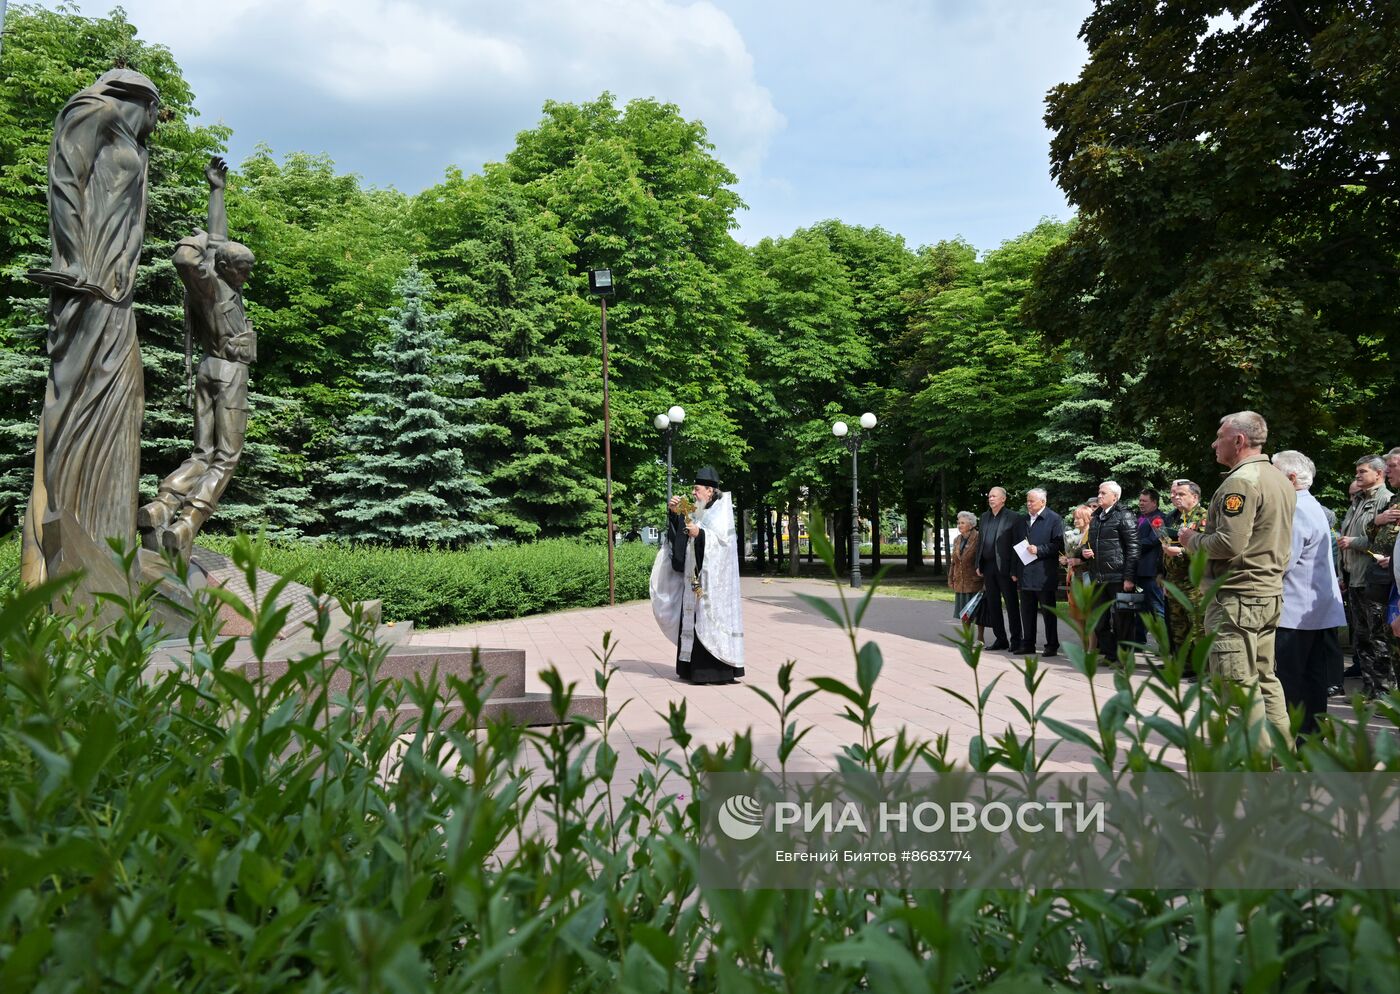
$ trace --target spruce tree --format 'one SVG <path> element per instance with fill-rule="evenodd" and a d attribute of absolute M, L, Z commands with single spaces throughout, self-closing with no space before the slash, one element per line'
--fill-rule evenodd
<path fill-rule="evenodd" d="M 33 479 L 35 443 L 49 365 L 42 346 L 46 323 L 41 301 L 32 298 L 21 303 L 31 305 L 32 319 L 28 326 L 7 330 L 0 326 L 0 395 L 11 399 L 9 404 L 0 410 L 0 537 L 19 529 L 29 498 Z M 22 312 L 16 305 L 13 320 Z"/>
<path fill-rule="evenodd" d="M 1151 446 L 1155 426 L 1146 423 L 1126 424 L 1120 422 L 1117 415 L 1128 408 L 1126 397 L 1137 381 L 1131 379 L 1112 388 L 1098 374 L 1084 370 L 1081 357 L 1075 357 L 1080 370 L 1066 377 L 1065 384 L 1073 392 L 1049 411 L 1044 426 L 1035 432 L 1041 450 L 1047 454 L 1033 469 L 1035 482 L 1047 488 L 1054 506 L 1067 506 L 1092 495 L 1101 481 L 1111 478 L 1122 484 L 1125 499 L 1132 500 L 1136 495 L 1134 488 L 1160 481 L 1167 469 L 1157 448 Z"/>
<path fill-rule="evenodd" d="M 330 475 L 330 482 L 343 489 L 332 505 L 343 537 L 355 541 L 402 545 L 434 544 L 455 545 L 491 537 L 496 529 L 484 519 L 500 502 L 483 486 L 479 473 L 467 469 L 463 449 L 483 428 L 466 420 L 479 401 L 462 396 L 477 379 L 462 372 L 464 358 L 452 350 L 444 315 L 431 311 L 432 283 L 416 266 L 410 266 L 395 285 L 402 302 L 384 318 L 389 338 L 374 348 L 374 361 L 362 374 L 371 388 L 360 395 L 360 410 L 348 420 L 340 440 L 347 454 L 342 471 Z"/>

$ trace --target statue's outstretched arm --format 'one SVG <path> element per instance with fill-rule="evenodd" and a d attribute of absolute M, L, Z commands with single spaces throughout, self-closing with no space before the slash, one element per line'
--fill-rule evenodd
<path fill-rule="evenodd" d="M 225 191 L 228 166 L 221 157 L 213 156 L 206 168 L 205 174 L 210 186 L 210 193 L 208 215 L 208 231 L 212 239 L 218 241 L 228 241 L 228 225 L 225 204 Z"/>

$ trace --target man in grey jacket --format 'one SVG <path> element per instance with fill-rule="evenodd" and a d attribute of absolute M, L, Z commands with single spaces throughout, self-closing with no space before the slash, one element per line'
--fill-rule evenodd
<path fill-rule="evenodd" d="M 1370 551 L 1367 531 L 1376 515 L 1390 501 L 1391 493 L 1384 483 L 1385 463 L 1379 456 L 1365 456 L 1357 461 L 1355 479 L 1357 492 L 1341 524 L 1339 543 L 1342 559 L 1342 581 L 1346 588 L 1346 603 L 1353 639 L 1352 651 L 1353 665 L 1346 675 L 1361 678 L 1367 695 L 1383 694 L 1389 685 L 1389 660 L 1382 627 L 1375 622 L 1378 617 L 1383 625 L 1383 606 L 1377 607 L 1368 591 L 1367 574 L 1374 562 Z"/>

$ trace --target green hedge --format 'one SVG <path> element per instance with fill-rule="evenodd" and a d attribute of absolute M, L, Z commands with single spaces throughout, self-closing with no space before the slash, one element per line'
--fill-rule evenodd
<path fill-rule="evenodd" d="M 881 547 L 881 553 L 882 557 L 897 557 L 902 558 L 906 556 L 907 552 L 907 546 L 902 543 L 897 544 L 887 543 L 883 543 Z M 863 543 L 860 548 L 862 556 L 868 556 L 872 554 L 872 543 Z"/>
<path fill-rule="evenodd" d="M 559 539 L 524 545 L 487 547 L 459 551 L 401 549 L 328 543 L 269 543 L 263 557 L 264 568 L 281 576 L 300 569 L 303 583 L 319 572 L 330 594 L 352 600 L 382 599 L 385 619 L 410 620 L 420 627 L 437 627 L 508 618 L 572 608 L 601 606 L 608 603 L 607 548 L 601 544 Z M 647 598 L 650 571 L 657 548 L 628 542 L 615 550 L 616 597 L 619 602 Z M 19 541 L 0 542 L 0 593 L 10 589 L 18 577 Z M 201 536 L 200 543 L 228 554 L 234 540 L 223 536 Z"/>
<path fill-rule="evenodd" d="M 264 568 L 281 575 L 300 569 L 303 583 L 319 572 L 331 594 L 351 600 L 382 599 L 386 619 L 412 621 L 421 627 L 438 627 L 608 604 L 607 552 L 604 544 L 558 539 L 523 545 L 488 547 L 458 551 L 407 549 L 323 543 L 270 543 L 263 557 Z M 650 569 L 657 553 L 656 547 L 628 542 L 615 551 L 617 601 L 647 598 Z M 232 539 L 209 536 L 200 542 L 227 553 Z"/>

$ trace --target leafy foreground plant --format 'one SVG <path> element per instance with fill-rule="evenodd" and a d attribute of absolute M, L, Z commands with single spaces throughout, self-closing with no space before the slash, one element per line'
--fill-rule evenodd
<path fill-rule="evenodd" d="M 684 700 L 669 707 L 669 741 L 631 783 L 618 783 L 611 638 L 599 653 L 598 687 L 610 704 L 603 723 L 574 720 L 544 729 L 474 725 L 488 689 L 483 675 L 449 682 L 455 717 L 432 677 L 409 685 L 376 676 L 384 651 L 358 621 L 344 645 L 303 658 L 273 684 L 228 665 L 233 643 L 212 637 L 212 604 L 202 604 L 188 667 L 143 680 L 154 650 L 144 593 L 124 603 L 121 620 L 104 634 L 47 612 L 55 586 L 7 595 L 0 616 L 0 991 L 645 991 L 1396 990 L 1400 985 L 1395 894 L 1360 891 L 1175 892 L 989 891 L 700 892 L 695 881 L 699 774 L 756 767 L 749 732 L 713 748 L 692 748 Z M 987 686 L 969 701 L 983 727 L 965 763 L 981 770 L 1043 764 L 1061 735 L 1092 748 L 1103 771 L 1172 766 L 1178 755 L 1193 770 L 1250 768 L 1268 762 L 1206 691 L 1179 681 L 1186 650 L 1144 676 L 1124 657 L 1092 737 L 1055 723 L 1033 659 L 1021 666 L 1028 735 L 986 728 Z M 780 667 L 777 696 L 764 692 L 781 730 L 780 766 L 807 732 L 795 714 L 813 695 L 836 694 L 860 735 L 839 760 L 873 770 L 949 769 L 947 737 L 931 743 L 877 733 L 874 691 L 882 664 L 879 647 L 856 636 L 870 593 L 858 603 L 820 604 L 847 631 L 855 656 L 854 685 L 822 678 L 797 691 L 794 662 Z M 1286 762 L 1301 769 L 1400 770 L 1395 751 L 1357 730 L 1373 713 L 1364 709 Z M 261 604 L 242 605 L 260 664 L 284 617 Z M 261 562 L 262 548 L 240 538 L 232 555 L 250 575 Z M 544 674 L 561 715 L 573 690 L 552 669 Z M 391 716 L 401 702 L 421 708 L 423 719 L 406 725 Z M 1091 677 L 1101 662 L 1080 651 L 1073 664 Z M 347 692 L 329 689 L 333 668 L 352 675 Z M 964 637 L 963 660 L 980 673 L 979 650 Z M 1382 702 L 1379 717 L 1395 726 L 1394 702 Z"/>

